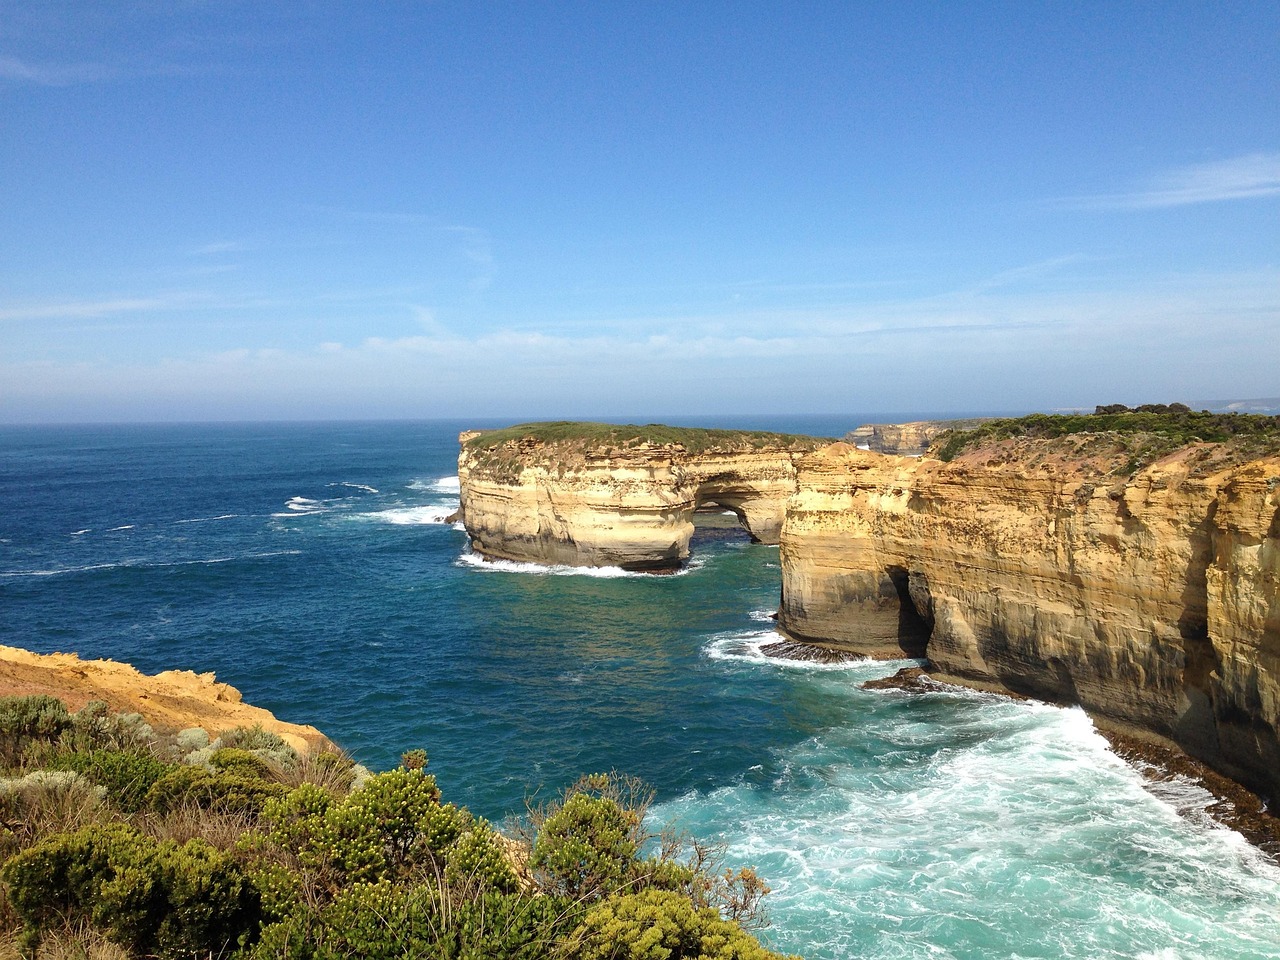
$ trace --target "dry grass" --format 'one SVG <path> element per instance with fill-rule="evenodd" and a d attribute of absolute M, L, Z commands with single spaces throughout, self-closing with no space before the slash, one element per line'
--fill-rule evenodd
<path fill-rule="evenodd" d="M 40 944 L 37 955 L 40 960 L 131 960 L 129 952 L 86 924 L 53 930 L 46 933 Z M 22 949 L 19 934 L 13 933 L 0 938 L 0 960 L 25 960 L 31 955 Z"/>

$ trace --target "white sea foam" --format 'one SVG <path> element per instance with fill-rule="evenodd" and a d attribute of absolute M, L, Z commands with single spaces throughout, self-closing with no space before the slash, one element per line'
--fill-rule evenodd
<path fill-rule="evenodd" d="M 460 492 L 460 478 L 455 475 L 441 477 L 434 479 L 415 479 L 406 485 L 409 489 L 456 495 Z"/>
<path fill-rule="evenodd" d="M 761 610 L 752 610 L 749 614 L 751 620 L 759 622 L 770 622 L 775 619 L 777 611 L 772 609 L 763 609 Z"/>
<path fill-rule="evenodd" d="M 90 532 L 91 532 L 91 528 L 87 528 L 75 531 L 74 531 L 69 534 L 71 536 L 81 536 Z"/>
<path fill-rule="evenodd" d="M 457 510 L 457 506 L 418 506 L 414 507 L 398 507 L 376 512 L 354 514 L 351 519 L 386 523 L 397 525 L 433 525 L 444 524 Z"/>
<path fill-rule="evenodd" d="M 217 516 L 186 519 L 174 521 L 175 524 L 186 524 L 211 522 L 237 518 L 241 516 L 237 514 L 227 514 Z"/>
<path fill-rule="evenodd" d="M 169 561 L 125 560 L 116 562 L 95 564 L 58 568 L 10 571 L 0 571 L 0 578 L 23 578 L 48 577 L 117 569 L 157 569 L 179 567 L 193 565 L 211 565 L 237 561 L 266 559 L 283 556 L 301 555 L 301 550 L 279 550 L 251 554 Z"/>
<path fill-rule="evenodd" d="M 111 528 L 106 532 L 111 532 L 129 530 L 136 528 L 134 524 L 128 524 Z"/>
<path fill-rule="evenodd" d="M 564 565 L 548 565 L 497 559 L 491 561 L 469 550 L 459 555 L 456 564 L 490 572 L 527 574 L 542 576 L 577 576 L 607 579 L 662 579 L 684 575 L 697 568 L 693 563 L 673 573 L 659 575 L 646 572 L 628 571 L 616 566 L 591 567 Z"/>
<path fill-rule="evenodd" d="M 868 674 L 865 679 L 890 675 L 903 665 L 897 661 L 873 661 L 863 658 L 831 663 L 827 663 L 767 655 L 763 648 L 771 644 L 787 642 L 788 638 L 774 629 L 760 631 L 727 633 L 713 636 L 703 648 L 704 655 L 712 660 L 749 662 L 809 672 L 859 672 Z"/>
<path fill-rule="evenodd" d="M 357 490 L 371 494 L 379 494 L 379 489 L 368 485 L 350 482 L 334 482 L 327 485 L 331 487 L 339 486 Z"/>
<path fill-rule="evenodd" d="M 866 695 L 841 676 L 797 675 L 797 705 L 848 704 L 848 714 L 819 709 L 820 732 L 773 758 L 770 778 L 746 770 L 740 783 L 657 806 L 654 817 L 727 843 L 729 865 L 753 864 L 769 882 L 774 947 L 816 959 L 1055 955 L 1072 960 L 1112 958 L 1257 960 L 1280 955 L 1280 918 L 1275 911 L 1280 871 L 1230 831 L 1186 820 L 1177 806 L 1208 800 L 1180 790 L 1175 806 L 1162 801 L 1109 748 L 1082 710 L 934 694 L 907 700 Z"/>

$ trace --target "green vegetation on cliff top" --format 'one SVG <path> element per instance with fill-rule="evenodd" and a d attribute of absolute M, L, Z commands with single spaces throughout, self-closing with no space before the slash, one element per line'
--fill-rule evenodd
<path fill-rule="evenodd" d="M 1133 410 L 1119 406 L 1101 407 L 1093 414 L 1063 415 L 1034 414 L 1018 418 L 990 420 L 973 429 L 948 431 L 937 438 L 932 449 L 933 455 L 948 462 L 963 453 L 1011 438 L 1052 439 L 1081 434 L 1110 434 L 1132 447 L 1143 462 L 1148 462 L 1189 444 L 1203 442 L 1227 445 L 1243 455 L 1258 456 L 1280 452 L 1280 416 L 1196 412 L 1178 404 L 1151 405 Z"/>
<path fill-rule="evenodd" d="M 739 452 L 772 448 L 793 451 L 809 451 L 830 443 L 832 439 L 757 431 L 666 426 L 661 424 L 625 425 L 591 422 L 558 421 L 528 423 L 482 432 L 466 441 L 465 448 L 474 453 L 497 449 L 509 443 L 533 442 L 545 444 L 563 444 L 577 448 L 594 447 L 625 450 L 647 445 L 655 447 L 681 447 L 689 453 L 718 452 Z"/>
<path fill-rule="evenodd" d="M 747 930 L 764 922 L 760 901 L 769 890 L 751 869 L 723 870 L 717 849 L 669 833 L 651 834 L 646 814 L 653 794 L 636 781 L 610 774 L 584 778 L 516 823 L 509 836 L 442 797 L 423 750 L 407 751 L 398 769 L 372 775 L 335 752 L 301 756 L 262 728 L 234 730 L 211 743 L 204 730 L 156 731 L 137 714 L 115 714 L 96 700 L 74 714 L 54 696 L 0 697 L 0 956 L 264 960 L 381 960 L 410 956 L 473 960 L 779 960 Z"/>

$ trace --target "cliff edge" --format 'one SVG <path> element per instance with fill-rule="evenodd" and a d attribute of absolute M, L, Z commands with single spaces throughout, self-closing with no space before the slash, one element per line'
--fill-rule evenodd
<path fill-rule="evenodd" d="M 711 504 L 733 512 L 755 541 L 777 543 L 787 499 L 797 490 L 795 460 L 830 441 L 820 439 L 749 431 L 560 422 L 521 425 L 501 430 L 463 433 L 459 441 L 460 517 L 475 551 L 488 558 L 583 566 L 618 566 L 625 569 L 658 571 L 676 569 L 688 558 L 694 511 Z"/>
<path fill-rule="evenodd" d="M 301 754 L 334 747 L 316 727 L 281 721 L 266 709 L 243 703 L 240 692 L 227 684 L 217 682 L 212 673 L 199 674 L 189 671 L 166 671 L 154 676 L 143 674 L 128 664 L 107 660 L 83 660 L 73 653 L 37 654 L 20 648 L 0 646 L 0 696 L 50 695 L 62 699 L 73 712 L 92 700 L 105 701 L 113 712 L 136 712 L 154 726 L 172 729 L 202 727 L 212 739 L 229 729 L 257 726 L 277 734 Z"/>
<path fill-rule="evenodd" d="M 1217 770 L 1273 798 L 1280 795 L 1280 444 L 1273 438 L 1185 443 L 1162 435 L 1109 432 L 1035 435 L 985 427 L 982 436 L 947 440 L 951 462 L 886 456 L 839 443 L 803 458 L 781 535 L 782 597 L 778 624 L 795 638 L 831 642 L 868 656 L 925 656 L 937 674 L 1082 707 L 1100 717 L 1166 738 Z"/>

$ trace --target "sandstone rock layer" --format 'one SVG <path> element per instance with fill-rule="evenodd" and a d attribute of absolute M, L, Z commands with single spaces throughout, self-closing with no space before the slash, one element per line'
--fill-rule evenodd
<path fill-rule="evenodd" d="M 681 443 L 550 441 L 531 435 L 514 437 L 497 450 L 470 443 L 482 434 L 462 433 L 459 463 L 461 518 L 475 550 L 486 557 L 549 564 L 620 567 L 631 570 L 666 570 L 678 568 L 688 557 L 695 510 L 714 505 L 733 512 L 755 541 L 778 543 L 786 501 L 796 490 L 795 459 L 822 444 L 808 437 L 767 439 L 727 436 L 702 449 L 691 450 Z"/>
<path fill-rule="evenodd" d="M 1222 772 L 1275 798 L 1280 792 L 1280 456 L 1217 469 L 1193 448 L 1165 458 L 1125 478 L 1082 462 L 1051 455 L 1064 445 L 1030 440 L 1013 451 L 979 451 L 952 463 L 889 457 L 839 443 L 802 459 L 781 535 L 783 583 L 779 625 L 796 638 L 833 641 L 872 656 L 924 655 L 938 673 L 1057 701 L 1079 703 L 1092 713 L 1169 738 Z"/>

